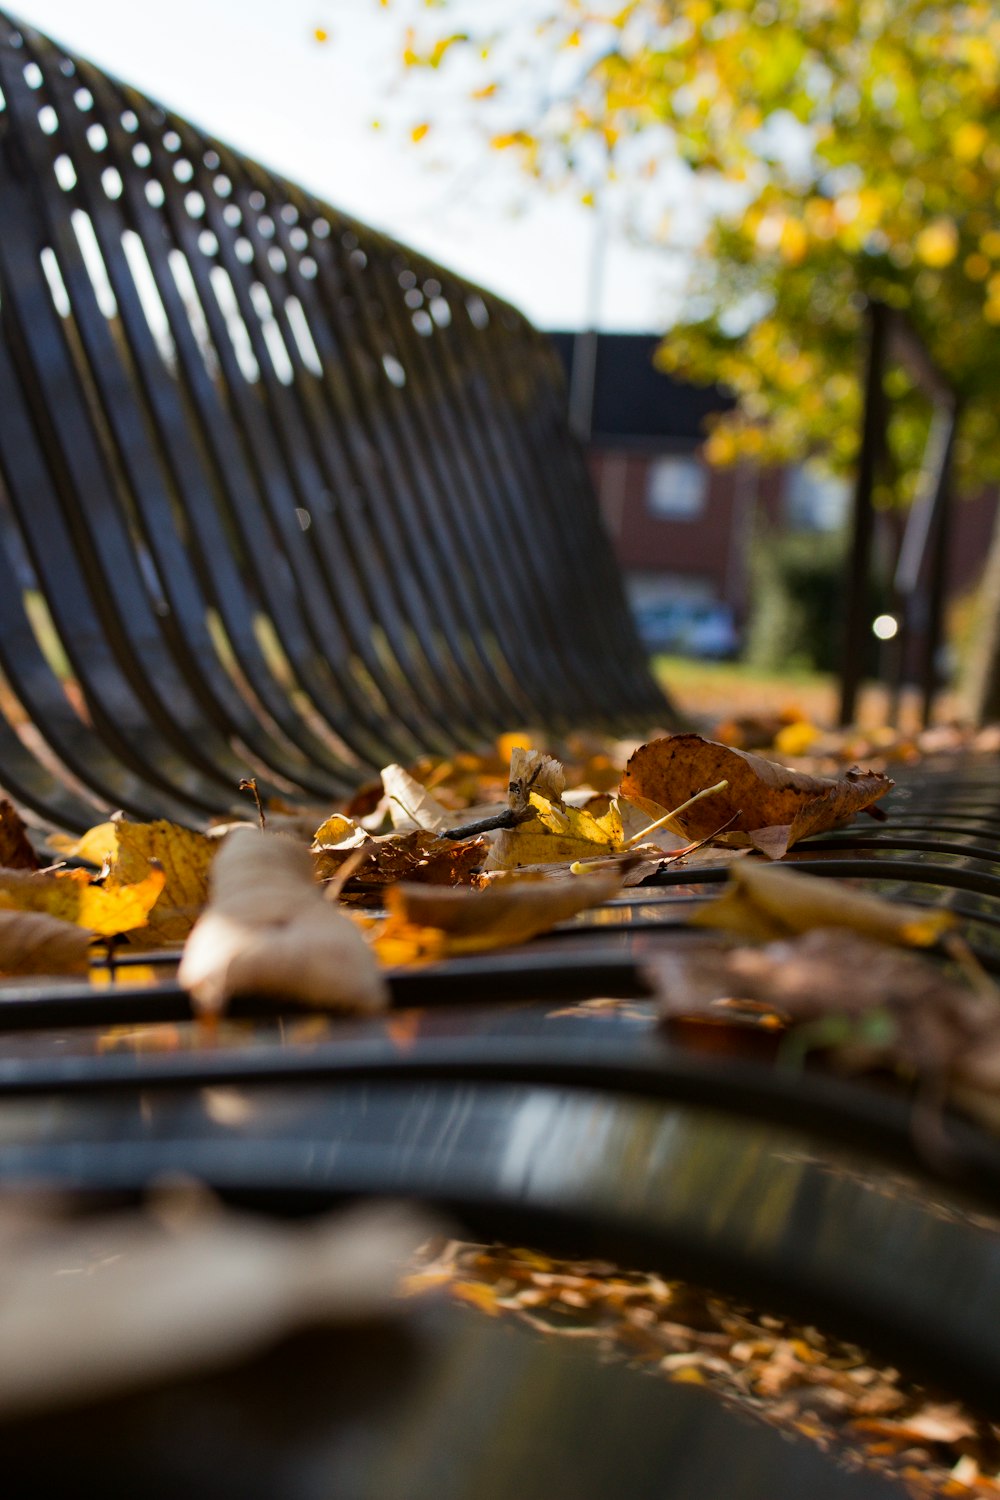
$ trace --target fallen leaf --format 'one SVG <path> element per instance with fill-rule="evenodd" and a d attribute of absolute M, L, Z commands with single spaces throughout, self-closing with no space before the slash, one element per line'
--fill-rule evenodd
<path fill-rule="evenodd" d="M 839 779 L 813 777 L 755 755 L 704 739 L 696 734 L 677 734 L 649 742 L 632 754 L 621 782 L 621 794 L 641 807 L 647 802 L 664 809 L 677 808 L 705 788 L 725 778 L 729 788 L 684 812 L 677 820 L 687 838 L 696 839 L 710 834 L 732 816 L 731 833 L 740 833 L 770 858 L 780 858 L 792 844 L 807 836 L 842 825 L 889 791 L 894 783 L 884 773 L 851 771 Z"/>
<path fill-rule="evenodd" d="M 144 877 L 134 883 L 111 888 L 94 883 L 90 875 L 80 869 L 45 873 L 0 869 L 0 910 L 44 913 L 87 929 L 98 936 L 107 937 L 128 933 L 144 926 L 165 884 L 165 873 L 160 867 L 147 864 Z"/>
<path fill-rule="evenodd" d="M 849 1068 L 890 1065 L 925 1078 L 974 1078 L 983 1086 L 982 1057 L 1000 1049 L 1000 996 L 962 982 L 925 957 L 852 932 L 829 928 L 759 947 L 662 952 L 648 971 L 660 994 L 660 1014 L 666 1021 L 699 1015 L 746 1024 L 733 999 L 764 1005 L 790 1024 L 805 1023 L 803 1037 L 810 1047 L 830 1051 Z M 994 1091 L 1000 1090 L 1000 1074 L 993 1081 Z"/>
<path fill-rule="evenodd" d="M 524 810 L 531 792 L 535 791 L 549 802 L 560 802 L 566 786 L 565 772 L 561 763 L 543 752 L 514 744 L 511 753 L 508 789 L 509 806 L 516 812 Z"/>
<path fill-rule="evenodd" d="M 40 912 L 0 909 L 0 975 L 86 973 L 89 962 L 90 934 L 80 926 Z"/>
<path fill-rule="evenodd" d="M 386 887 L 402 880 L 407 880 L 447 886 L 468 883 L 474 871 L 482 866 L 490 849 L 487 839 L 447 840 L 425 830 L 415 830 L 410 833 L 388 835 L 373 838 L 365 835 L 336 846 L 314 847 L 312 852 L 318 880 L 333 880 L 347 859 L 362 855 L 341 893 L 345 899 L 380 896 Z"/>
<path fill-rule="evenodd" d="M 719 898 L 699 908 L 689 919 L 691 925 L 720 928 L 764 942 L 817 928 L 843 927 L 882 941 L 909 946 L 929 946 L 956 924 L 956 916 L 947 909 L 930 910 L 881 898 L 836 880 L 809 875 L 790 868 L 760 863 L 751 856 L 731 865 L 727 887 Z"/>
<path fill-rule="evenodd" d="M 151 862 L 157 862 L 164 874 L 163 889 L 152 910 L 142 936 L 143 944 L 162 946 L 184 941 L 208 900 L 209 871 L 220 841 L 166 820 L 143 823 L 129 821 L 120 815 L 113 820 L 115 840 L 104 888 L 110 892 L 126 888 L 142 879 Z"/>
<path fill-rule="evenodd" d="M 334 847 L 348 844 L 348 840 L 353 840 L 355 846 L 363 840 L 363 830 L 359 829 L 357 824 L 343 814 L 336 813 L 330 816 L 317 828 L 312 836 L 312 843 L 317 848 L 327 846 Z"/>
<path fill-rule="evenodd" d="M 35 870 L 40 869 L 40 863 L 30 842 L 25 824 L 14 806 L 8 799 L 0 797 L 0 868 Z"/>
<path fill-rule="evenodd" d="M 51 848 L 66 858 L 82 860 L 100 868 L 112 858 L 117 848 L 117 832 L 115 822 L 108 821 L 91 828 L 76 840 L 68 835 L 56 833 L 50 835 L 48 841 Z"/>
<path fill-rule="evenodd" d="M 438 833 L 449 827 L 455 821 L 454 817 L 425 787 L 397 763 L 382 768 L 380 775 L 388 803 L 390 818 L 395 829 L 408 831 L 416 828 Z"/>
<path fill-rule="evenodd" d="M 225 838 L 212 867 L 210 903 L 187 940 L 178 972 L 179 983 L 190 992 L 197 1012 L 217 1015 L 234 995 L 263 994 L 338 1010 L 375 1011 L 388 1005 L 388 991 L 364 938 L 348 917 L 324 897 L 314 878 L 313 859 L 304 847 L 281 836 L 242 827 Z"/>
<path fill-rule="evenodd" d="M 926 1442 L 953 1443 L 965 1438 L 976 1436 L 976 1429 L 968 1417 L 957 1404 L 942 1404 L 928 1403 L 921 1410 L 902 1420 L 862 1420 L 853 1424 L 860 1429 L 898 1438 L 907 1442 Z"/>
<path fill-rule="evenodd" d="M 396 885 L 386 892 L 386 904 L 390 914 L 374 944 L 376 951 L 398 962 L 404 945 L 411 945 L 414 957 L 444 957 L 478 952 L 522 943 L 587 909 L 602 904 L 617 892 L 621 880 L 615 874 L 548 880 L 510 876 L 494 881 L 484 890 Z"/>
<path fill-rule="evenodd" d="M 0 1412 L 5 1418 L 55 1409 L 185 1375 L 230 1366 L 291 1331 L 308 1325 L 355 1324 L 393 1315 L 397 1281 L 410 1253 L 438 1227 L 418 1213 L 390 1204 L 357 1208 L 313 1223 L 287 1224 L 226 1210 L 213 1203 L 177 1204 L 167 1201 L 150 1209 L 75 1222 L 27 1220 L 20 1232 L 8 1223 L 4 1246 L 4 1296 L 0 1305 L 0 1338 L 6 1355 L 0 1367 Z"/>

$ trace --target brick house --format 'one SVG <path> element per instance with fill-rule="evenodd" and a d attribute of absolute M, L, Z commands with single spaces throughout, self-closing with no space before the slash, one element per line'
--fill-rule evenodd
<path fill-rule="evenodd" d="M 678 599 L 710 600 L 728 604 L 742 622 L 748 602 L 750 540 L 762 520 L 774 528 L 819 532 L 835 529 L 846 521 L 851 498 L 848 484 L 823 479 L 810 468 L 763 469 L 748 465 L 722 470 L 711 470 L 698 456 L 704 417 L 725 408 L 726 398 L 716 389 L 693 388 L 656 369 L 653 363 L 657 335 L 621 333 L 576 334 L 555 332 L 551 337 L 564 364 L 598 497 L 635 608 L 643 609 Z M 978 583 L 996 512 L 997 496 L 993 492 L 955 504 L 949 563 L 949 595 L 953 600 Z M 590 418 L 581 422 L 579 379 L 573 383 L 573 364 L 580 358 L 592 377 L 586 381 Z M 892 549 L 896 541 L 887 533 L 883 544 Z"/>

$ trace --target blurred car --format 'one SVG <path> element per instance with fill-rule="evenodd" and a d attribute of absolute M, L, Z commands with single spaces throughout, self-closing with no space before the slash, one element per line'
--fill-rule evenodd
<path fill-rule="evenodd" d="M 708 659 L 727 659 L 736 655 L 740 643 L 734 613 L 727 605 L 713 601 L 676 600 L 669 603 L 636 609 L 635 619 L 640 638 L 647 650 Z"/>

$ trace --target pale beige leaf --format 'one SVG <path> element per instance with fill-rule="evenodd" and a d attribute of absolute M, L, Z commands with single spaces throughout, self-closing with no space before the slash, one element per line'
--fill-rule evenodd
<path fill-rule="evenodd" d="M 417 829 L 439 833 L 453 825 L 458 820 L 426 788 L 401 766 L 394 763 L 383 768 L 380 773 L 388 804 L 390 817 L 395 830 L 402 831 Z"/>
<path fill-rule="evenodd" d="M 0 975 L 87 973 L 91 933 L 78 925 L 41 912 L 0 909 Z"/>
<path fill-rule="evenodd" d="M 319 1222 L 289 1225 L 210 1207 L 161 1220 L 149 1211 L 124 1213 L 97 1220 L 42 1223 L 28 1219 L 19 1236 L 9 1224 L 4 1246 L 4 1295 L 0 1303 L 0 1413 L 6 1418 L 55 1409 L 230 1365 L 290 1332 L 309 1325 L 354 1324 L 394 1314 L 396 1285 L 409 1256 L 436 1226 L 422 1216 L 393 1205 L 360 1208 Z"/>
<path fill-rule="evenodd" d="M 304 847 L 279 835 L 238 828 L 223 843 L 212 868 L 210 904 L 187 940 L 178 974 L 179 982 L 190 991 L 195 1008 L 202 1013 L 219 1013 L 235 995 L 264 994 L 336 1010 L 373 1011 L 386 1007 L 389 994 L 368 946 L 348 917 L 325 899 L 315 880 L 313 859 Z"/>

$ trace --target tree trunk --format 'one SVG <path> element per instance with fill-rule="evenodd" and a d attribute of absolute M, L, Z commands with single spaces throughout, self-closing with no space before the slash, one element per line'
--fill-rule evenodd
<path fill-rule="evenodd" d="M 1000 722 L 1000 507 L 998 507 L 991 542 L 978 593 L 975 627 L 963 683 L 962 694 L 973 722 L 978 726 L 992 722 Z"/>

